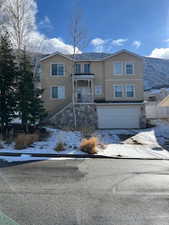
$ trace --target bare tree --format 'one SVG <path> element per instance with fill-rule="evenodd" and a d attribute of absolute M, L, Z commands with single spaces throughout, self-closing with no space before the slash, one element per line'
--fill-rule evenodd
<path fill-rule="evenodd" d="M 87 33 L 83 25 L 82 20 L 82 10 L 75 8 L 75 11 L 71 19 L 70 28 L 70 43 L 73 47 L 73 57 L 74 61 L 73 68 L 73 73 L 75 73 L 76 59 L 76 54 L 81 52 L 87 45 L 88 44 Z M 74 80 L 72 79 L 73 90 L 72 93 L 73 93 L 72 96 L 73 112 L 74 116 L 74 124 L 75 130 L 77 127 L 77 121 L 75 105 L 74 98 Z"/>
<path fill-rule="evenodd" d="M 4 0 L 6 1 L 0 0 L 2 1 L 1 10 L 3 12 L 3 16 L 2 21 L 5 17 L 5 21 L 3 21 L 3 26 L 4 24 L 7 30 L 10 35 L 11 40 L 13 44 L 16 49 L 23 49 L 27 38 L 28 38 L 29 34 L 29 32 L 33 30 L 34 29 L 36 29 L 35 24 L 36 4 L 34 0 Z"/>

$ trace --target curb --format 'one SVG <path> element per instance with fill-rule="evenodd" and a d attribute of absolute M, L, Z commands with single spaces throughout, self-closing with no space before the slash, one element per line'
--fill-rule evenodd
<path fill-rule="evenodd" d="M 50 154 L 32 153 L 11 153 L 1 152 L 0 155 L 1 156 L 17 157 L 21 157 L 23 155 L 28 155 L 32 157 L 42 157 L 47 158 L 45 157 L 52 158 L 75 158 L 80 159 L 78 158 L 85 159 L 95 159 L 93 158 L 100 159 L 120 159 L 137 160 L 162 160 L 169 161 L 169 159 L 167 158 L 136 158 L 138 157 L 133 158 L 129 157 L 115 156 L 110 156 L 98 155 L 80 154 Z M 31 159 L 30 160 L 31 162 Z"/>

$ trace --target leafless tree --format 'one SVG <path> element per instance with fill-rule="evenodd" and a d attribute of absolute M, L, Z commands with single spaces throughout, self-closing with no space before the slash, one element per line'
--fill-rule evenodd
<path fill-rule="evenodd" d="M 15 48 L 19 50 L 24 48 L 25 43 L 28 36 L 29 32 L 35 29 L 35 18 L 34 14 L 36 13 L 36 4 L 34 0 L 0 0 L 2 3 L 1 7 L 1 11 L 3 11 L 3 21 L 5 17 L 5 20 L 3 24 L 6 28 L 8 32 L 10 35 L 11 40 Z"/>
<path fill-rule="evenodd" d="M 82 14 L 83 16 L 82 10 L 76 7 L 72 17 L 71 19 L 70 28 L 70 43 L 73 47 L 73 57 L 74 61 L 73 68 L 73 73 L 75 73 L 75 67 L 76 61 L 75 63 L 76 58 L 76 54 L 79 53 L 87 46 L 88 42 L 87 36 L 87 32 L 82 22 Z M 77 128 L 77 121 L 75 105 L 74 98 L 74 90 L 71 92 L 73 93 L 72 96 L 73 112 L 74 116 L 74 127 Z M 74 82 L 73 80 L 72 82 Z M 74 87 L 74 84 L 73 85 Z"/>

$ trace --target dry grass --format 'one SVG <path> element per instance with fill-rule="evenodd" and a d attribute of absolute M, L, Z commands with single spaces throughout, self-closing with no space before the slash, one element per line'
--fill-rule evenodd
<path fill-rule="evenodd" d="M 60 152 L 65 150 L 65 147 L 63 142 L 58 142 L 55 148 L 55 151 Z"/>
<path fill-rule="evenodd" d="M 97 137 L 93 137 L 88 139 L 83 139 L 80 145 L 80 150 L 81 150 L 87 153 L 92 154 L 96 154 L 97 152 L 97 148 L 96 148 L 98 143 L 98 139 Z"/>
<path fill-rule="evenodd" d="M 89 138 L 92 137 L 93 132 L 94 134 L 95 128 L 93 127 L 84 127 L 80 129 L 81 132 L 83 137 L 85 138 Z"/>
<path fill-rule="evenodd" d="M 35 142 L 39 141 L 39 135 L 36 133 L 32 134 L 20 134 L 16 137 L 15 142 L 15 149 L 20 149 L 18 150 L 23 149 L 24 149 L 28 147 L 34 143 Z"/>

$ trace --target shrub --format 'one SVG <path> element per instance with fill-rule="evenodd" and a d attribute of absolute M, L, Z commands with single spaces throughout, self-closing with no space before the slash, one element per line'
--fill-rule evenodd
<path fill-rule="evenodd" d="M 15 149 L 23 149 L 28 147 L 34 143 L 35 142 L 39 141 L 39 135 L 36 133 L 32 134 L 19 134 L 16 139 L 15 142 Z"/>
<path fill-rule="evenodd" d="M 80 149 L 85 152 L 91 154 L 95 154 L 97 153 L 97 149 L 96 148 L 98 143 L 98 139 L 95 137 L 94 137 L 87 139 L 83 139 L 80 145 Z"/>
<path fill-rule="evenodd" d="M 55 148 L 55 150 L 58 152 L 66 150 L 65 149 L 64 143 L 62 142 L 58 142 Z"/>

